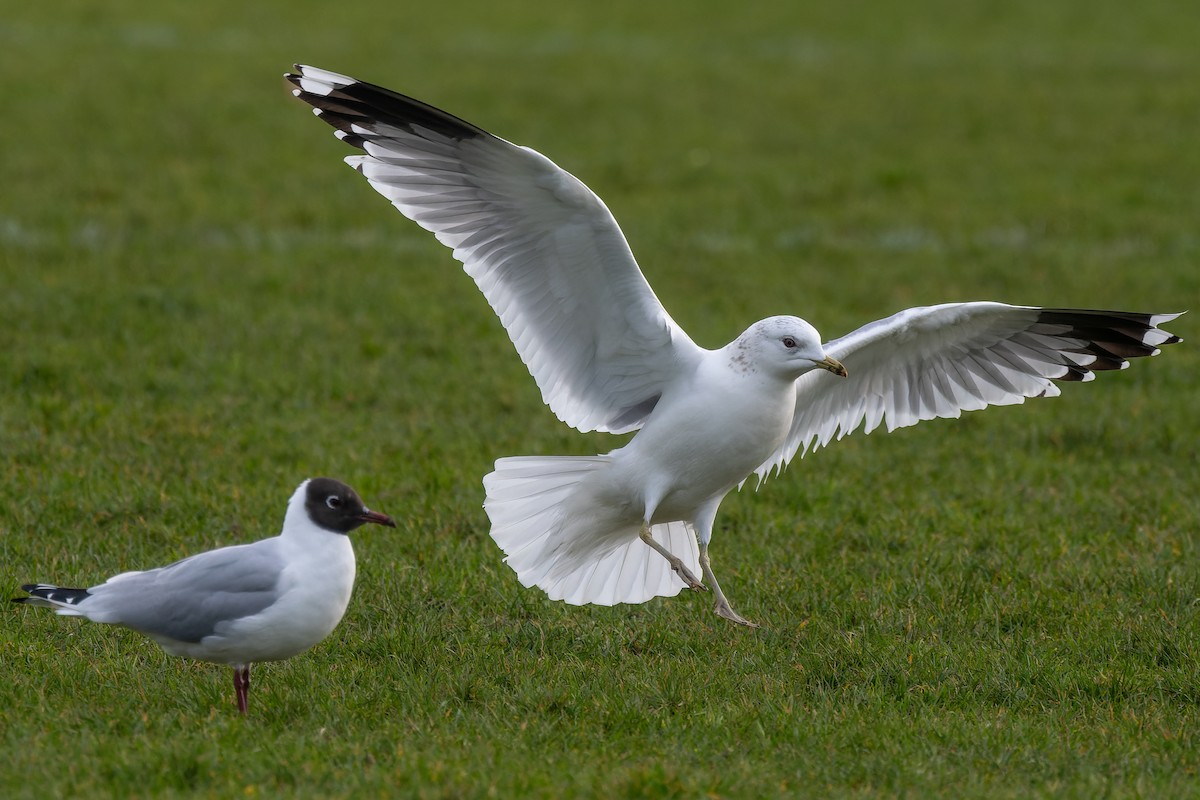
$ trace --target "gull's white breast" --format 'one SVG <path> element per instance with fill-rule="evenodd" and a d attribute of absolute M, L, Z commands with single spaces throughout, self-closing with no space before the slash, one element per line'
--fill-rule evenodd
<path fill-rule="evenodd" d="M 287 523 L 280 542 L 285 554 L 285 564 L 277 583 L 278 599 L 259 613 L 218 624 L 214 633 L 197 643 L 161 643 L 168 652 L 213 661 L 235 664 L 286 659 L 310 648 L 330 634 L 343 617 L 351 596 L 356 570 L 354 553 L 348 536 L 324 531 L 306 522 L 289 528 Z"/>
<path fill-rule="evenodd" d="M 659 496 L 652 522 L 691 518 L 699 506 L 725 495 L 783 443 L 789 430 L 795 406 L 795 382 L 763 373 L 732 369 L 720 352 L 714 350 L 692 377 L 664 395 L 648 422 L 628 446 L 614 454 L 618 460 L 614 467 L 631 491 L 636 486 L 650 501 Z"/>

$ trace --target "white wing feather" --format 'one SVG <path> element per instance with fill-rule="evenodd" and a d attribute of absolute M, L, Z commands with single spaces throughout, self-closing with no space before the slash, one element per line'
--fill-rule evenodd
<path fill-rule="evenodd" d="M 872 323 L 825 345 L 825 352 L 845 364 L 849 377 L 841 379 L 821 369 L 807 373 L 798 380 L 795 416 L 786 441 L 755 473 L 762 479 L 797 456 L 861 429 L 868 434 L 882 424 L 890 431 L 933 418 L 958 418 L 962 412 L 1022 402 L 1028 397 L 1057 396 L 1060 392 L 1053 380 L 1092 381 L 1095 370 L 1124 369 L 1128 358 L 1157 355 L 1159 347 L 1180 340 L 1157 326 L 1180 316 L 1014 306 L 990 302 L 971 302 L 912 308 Z"/>
<path fill-rule="evenodd" d="M 406 216 L 433 233 L 459 259 L 492 306 L 542 392 L 543 399 L 560 419 L 582 431 L 626 432 L 639 428 L 666 385 L 698 361 L 701 351 L 665 311 L 642 274 L 619 227 L 606 206 L 584 184 L 535 151 L 508 142 L 412 98 L 335 73 L 297 65 L 300 74 L 287 76 L 298 87 L 293 93 L 313 106 L 320 117 L 338 129 L 338 136 L 367 153 L 345 159 Z"/>

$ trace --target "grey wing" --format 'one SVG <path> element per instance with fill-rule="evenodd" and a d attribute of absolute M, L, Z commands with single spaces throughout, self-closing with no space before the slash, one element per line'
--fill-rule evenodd
<path fill-rule="evenodd" d="M 431 232 L 460 260 L 494 309 L 549 406 L 560 419 L 582 431 L 627 432 L 641 427 L 668 383 L 699 360 L 701 351 L 665 311 L 643 276 L 618 225 L 603 202 L 580 181 L 537 152 L 508 142 L 415 99 L 336 73 L 297 64 L 298 74 L 288 74 L 297 97 L 313 106 L 318 116 L 337 129 L 339 138 L 367 153 L 345 159 L 403 214 Z"/>
<path fill-rule="evenodd" d="M 278 581 L 284 565 L 275 538 L 250 544 L 227 547 L 199 554 L 158 569 L 117 575 L 104 584 L 89 589 L 87 614 L 92 620 L 123 625 L 150 636 L 194 643 L 213 633 L 219 623 L 257 614 L 276 601 Z"/>
<path fill-rule="evenodd" d="M 1060 392 L 1054 381 L 1091 381 L 1095 371 L 1127 368 L 1129 358 L 1158 355 L 1160 346 L 1176 343 L 1181 339 L 1157 327 L 1180 315 L 1014 306 L 983 301 L 913 308 L 869 324 L 824 346 L 827 354 L 844 363 L 849 375 L 843 380 L 820 369 L 805 374 L 798 380 L 796 408 L 790 432 L 783 446 L 755 472 L 762 478 L 804 452 L 843 437 L 861 427 L 868 434 L 883 423 L 889 431 L 938 417 L 957 418 L 964 411 L 1024 402 L 1027 397 L 1057 396 Z"/>

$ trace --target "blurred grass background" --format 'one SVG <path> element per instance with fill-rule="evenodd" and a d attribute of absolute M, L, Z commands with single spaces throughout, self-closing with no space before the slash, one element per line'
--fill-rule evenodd
<path fill-rule="evenodd" d="M 735 630 L 691 595 L 630 608 L 568 608 L 520 586 L 488 538 L 479 480 L 497 456 L 607 451 L 620 439 L 575 433 L 553 419 L 483 299 L 433 237 L 402 218 L 339 161 L 350 152 L 289 95 L 281 76 L 295 60 L 343 72 L 411 94 L 548 155 L 597 190 L 617 216 L 657 294 L 698 343 L 715 348 L 766 314 L 798 313 L 831 337 L 907 306 L 967 299 L 1153 311 L 1196 308 L 1200 246 L 1200 16 L 1185 2 L 641 3 L 157 3 L 65 0 L 51 4 L 0 3 L 0 282 L 0 588 L 11 596 L 29 579 L 81 584 L 277 531 L 291 489 L 309 474 L 340 476 L 402 527 L 356 537 L 361 577 L 344 624 L 311 653 L 257 670 L 249 720 L 234 713 L 227 669 L 170 659 L 132 633 L 11 607 L 0 630 L 0 791 L 5 797 L 265 794 L 547 797 L 982 796 L 1159 797 L 1194 793 L 1198 774 L 1197 357 L 1190 342 L 1051 400 L 841 442 L 723 505 L 713 546 L 732 600 L 764 630 Z M 1190 315 L 1171 328 L 1194 340 Z"/>

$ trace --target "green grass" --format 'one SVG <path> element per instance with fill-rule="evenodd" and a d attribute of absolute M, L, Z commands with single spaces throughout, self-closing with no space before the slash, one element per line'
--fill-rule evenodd
<path fill-rule="evenodd" d="M 0 187 L 0 592 L 32 579 L 82 583 L 276 532 L 292 487 L 309 474 L 341 476 L 401 526 L 356 536 L 361 575 L 344 623 L 311 653 L 257 670 L 250 718 L 235 715 L 228 669 L 172 659 L 132 632 L 10 607 L 0 628 L 0 796 L 206 795 L 596 797 L 1158 797 L 1196 795 L 1200 769 L 1198 356 L 1192 342 L 1049 400 L 842 442 L 723 504 L 713 548 L 725 589 L 759 631 L 724 624 L 698 595 L 615 609 L 564 607 L 520 586 L 487 535 L 480 478 L 500 455 L 604 452 L 620 440 L 577 434 L 554 420 L 485 303 L 448 254 L 338 162 L 348 151 L 288 93 L 280 74 L 298 59 L 410 92 L 549 155 L 591 185 L 614 210 L 659 297 L 700 344 L 717 347 L 766 314 L 800 313 L 830 337 L 909 305 L 968 299 L 1161 311 L 1197 309 L 1200 201 L 1200 23 L 1187 2 L 781 4 L 774 10 L 732 3 L 149 3 L 8 3 L 0 17 Z M 1172 328 L 1194 342 L 1192 316 Z"/>

